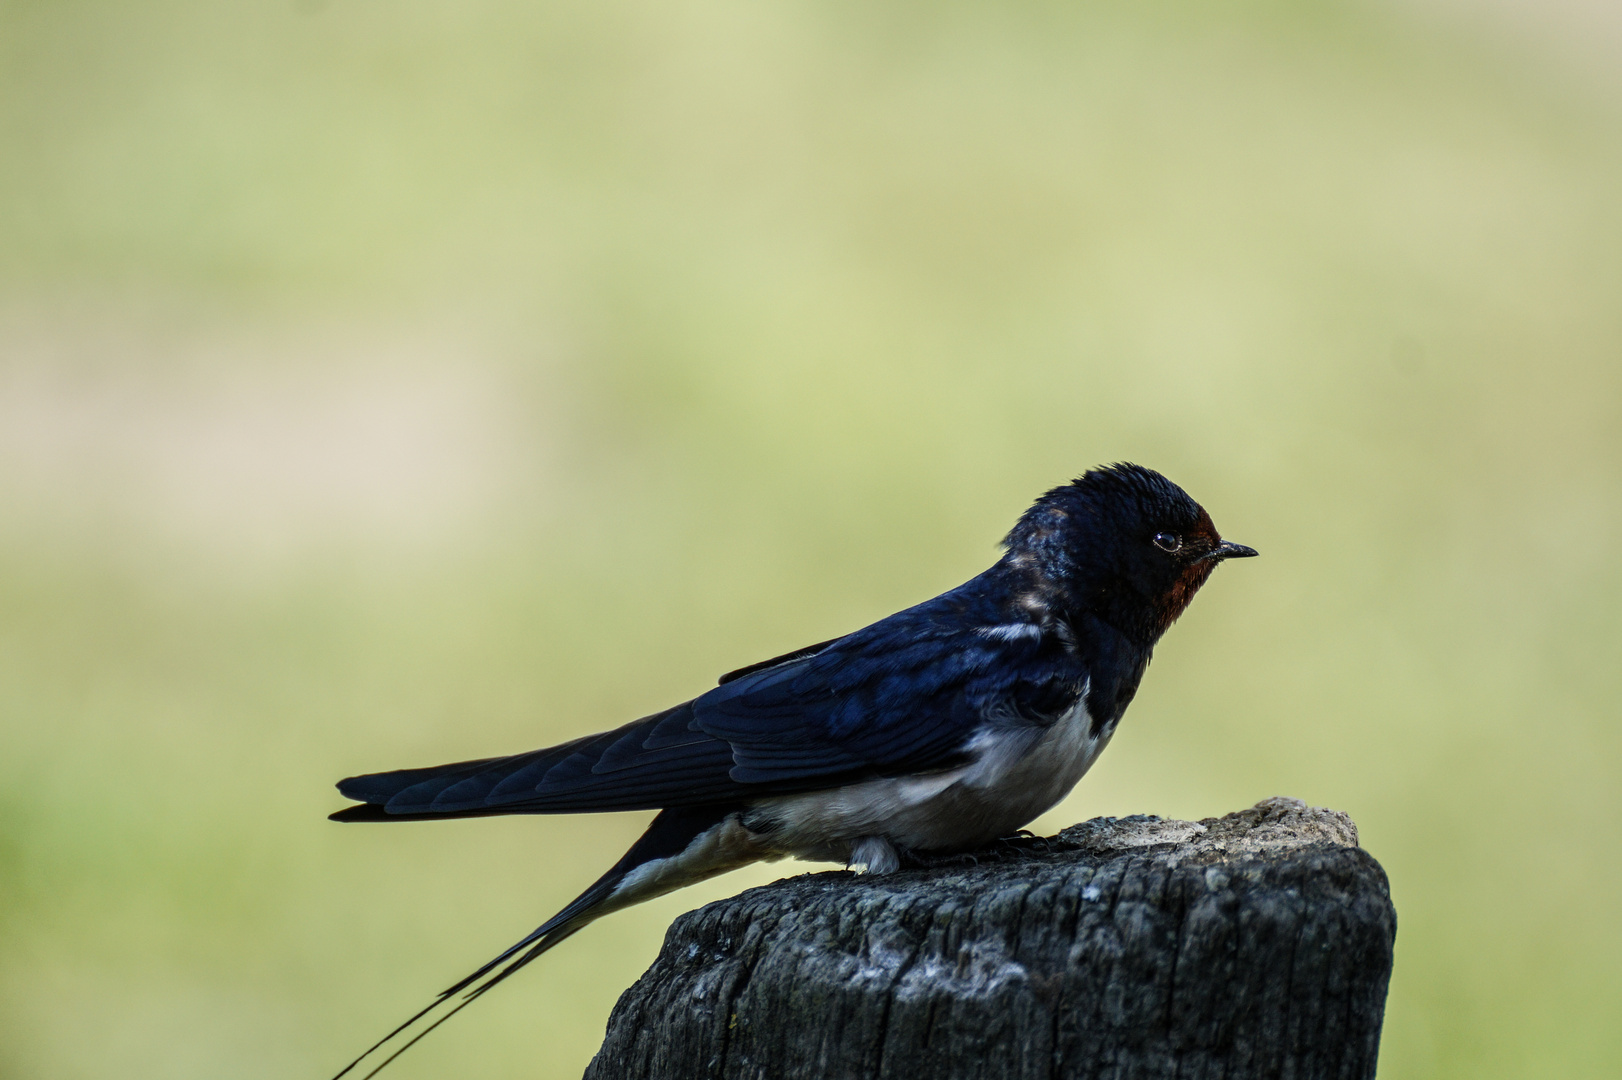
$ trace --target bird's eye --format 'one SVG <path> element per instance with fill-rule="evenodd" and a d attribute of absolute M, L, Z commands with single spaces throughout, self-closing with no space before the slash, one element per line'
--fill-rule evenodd
<path fill-rule="evenodd" d="M 1152 538 L 1155 545 L 1165 551 L 1170 552 L 1176 552 L 1181 546 L 1181 541 L 1176 535 L 1166 532 L 1159 532 Z"/>

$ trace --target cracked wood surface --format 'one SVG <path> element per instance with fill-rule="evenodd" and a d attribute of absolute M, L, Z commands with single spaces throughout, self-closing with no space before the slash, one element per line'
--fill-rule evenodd
<path fill-rule="evenodd" d="M 947 865 L 877 876 L 834 871 L 787 879 L 690 912 L 673 923 L 658 959 L 613 1009 L 605 1043 L 585 1073 L 587 1080 L 801 1080 L 854 1077 L 888 1080 L 1058 1080 L 1062 1078 L 1372 1078 L 1395 936 L 1395 914 L 1381 866 L 1358 846 L 1356 829 L 1347 815 L 1276 797 L 1226 817 L 1189 822 L 1143 817 L 1093 819 L 1051 837 L 1003 841 L 996 851 Z"/>

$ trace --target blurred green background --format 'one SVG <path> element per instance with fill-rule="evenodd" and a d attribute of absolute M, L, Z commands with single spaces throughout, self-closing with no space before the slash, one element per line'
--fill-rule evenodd
<path fill-rule="evenodd" d="M 320 1077 L 576 894 L 641 830 L 645 815 L 345 828 L 325 822 L 340 775 L 521 750 L 615 724 L 701 691 L 723 670 L 859 626 L 976 574 L 1032 496 L 1100 461 L 1133 459 L 1168 472 L 1264 558 L 1224 568 L 1170 635 L 1110 753 L 1042 829 L 1099 814 L 1217 815 L 1279 793 L 1350 811 L 1390 875 L 1401 922 L 1382 1058 L 1383 1077 L 1610 1077 L 1622 1072 L 1622 661 L 1622 68 L 1622 16 L 1583 0 L 996 3 L 423 0 L 245 3 L 2 0 L 0 26 L 0 1076 L 32 1079 Z M 578 1077 L 620 991 L 641 972 L 676 913 L 799 865 L 734 875 L 597 924 L 401 1059 L 394 1077 Z"/>

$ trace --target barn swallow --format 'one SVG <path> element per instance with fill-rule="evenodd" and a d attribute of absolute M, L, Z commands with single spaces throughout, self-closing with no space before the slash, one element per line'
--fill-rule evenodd
<path fill-rule="evenodd" d="M 351 777 L 336 786 L 359 804 L 330 815 L 337 821 L 404 821 L 492 815 L 658 810 L 648 830 L 598 881 L 521 941 L 453 986 L 338 1075 L 343 1075 L 421 1022 L 425 1027 L 371 1071 L 370 1076 L 460 1008 L 589 923 L 611 912 L 753 862 L 788 857 L 839 862 L 886 874 L 915 859 L 974 850 L 1015 832 L 1065 797 L 1107 745 L 1139 684 L 1156 643 L 1223 559 L 1256 556 L 1256 550 L 1221 539 L 1206 510 L 1157 471 L 1126 463 L 1096 469 L 1041 496 L 1008 533 L 996 565 L 950 591 L 849 634 L 729 672 L 714 688 L 684 703 L 609 731 L 523 754 Z M 462 1000 L 429 1024 L 426 1017 L 466 991 Z"/>

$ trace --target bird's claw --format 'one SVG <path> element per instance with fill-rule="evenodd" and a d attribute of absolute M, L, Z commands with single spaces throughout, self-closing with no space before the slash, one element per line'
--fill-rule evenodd
<path fill-rule="evenodd" d="M 1035 835 L 1027 830 L 1021 830 L 1010 836 L 997 839 L 987 848 L 965 852 L 943 853 L 918 852 L 909 850 L 898 852 L 902 869 L 923 869 L 927 870 L 978 867 L 982 860 L 1001 861 L 1011 858 L 1026 857 L 1034 853 L 1048 855 L 1055 851 L 1050 838 Z"/>

